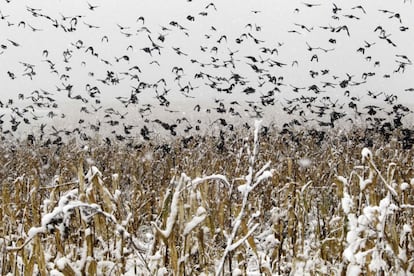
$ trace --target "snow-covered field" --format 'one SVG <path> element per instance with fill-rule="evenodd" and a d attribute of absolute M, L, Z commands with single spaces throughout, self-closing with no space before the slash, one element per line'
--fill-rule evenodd
<path fill-rule="evenodd" d="M 413 150 L 403 149 L 400 132 L 396 131 L 387 141 L 382 135 L 372 136 L 373 145 L 367 149 L 363 132 L 326 134 L 323 143 L 315 133 L 263 133 L 266 129 L 257 122 L 250 132 L 221 136 L 201 137 L 191 140 L 179 139 L 173 143 L 150 143 L 128 146 L 120 144 L 109 146 L 95 142 L 81 146 L 74 144 L 44 147 L 32 145 L 2 145 L 1 167 L 0 252 L 1 275 L 276 275 L 338 275 L 343 274 L 406 275 L 413 274 L 413 223 L 414 199 Z"/>

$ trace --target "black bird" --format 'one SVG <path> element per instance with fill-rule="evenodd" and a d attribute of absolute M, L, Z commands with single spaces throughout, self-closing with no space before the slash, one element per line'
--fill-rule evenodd
<path fill-rule="evenodd" d="M 317 63 L 319 61 L 318 57 L 315 53 L 311 58 L 310 62 L 311 60 L 311 62 L 315 60 Z"/>
<path fill-rule="evenodd" d="M 205 6 L 205 9 L 209 9 L 211 7 L 215 10 L 217 11 L 215 4 L 212 2 Z"/>
<path fill-rule="evenodd" d="M 349 30 L 347 26 L 345 25 L 341 26 L 340 26 L 335 29 L 335 33 L 336 31 L 337 33 L 343 30 L 345 30 L 348 36 L 350 36 Z"/>
<path fill-rule="evenodd" d="M 9 39 L 6 39 L 15 47 L 19 47 L 20 45 L 20 44 L 16 42 Z"/>
<path fill-rule="evenodd" d="M 315 4 L 302 2 L 302 4 L 306 6 L 306 7 L 313 8 L 311 7 L 321 6 L 321 4 Z"/>
<path fill-rule="evenodd" d="M 85 25 L 90 29 L 96 29 L 100 28 L 100 26 L 92 25 L 88 23 L 84 22 L 83 21 L 84 25 Z"/>
<path fill-rule="evenodd" d="M 87 2 L 89 10 L 93 11 L 99 7 L 100 6 L 93 5 L 88 2 Z"/>
<path fill-rule="evenodd" d="M 42 31 L 44 30 L 37 28 L 36 28 L 29 24 L 27 24 L 33 32 Z"/>
<path fill-rule="evenodd" d="M 0 10 L 0 20 L 4 20 L 8 17 L 10 16 L 8 15 L 4 15 Z"/>
<path fill-rule="evenodd" d="M 302 24 L 295 23 L 293 24 L 301 28 L 302 29 L 308 31 L 306 32 L 311 32 L 313 29 L 313 27 L 309 28 L 306 26 Z"/>
<path fill-rule="evenodd" d="M 337 12 L 342 10 L 342 8 L 339 8 L 334 2 L 333 5 L 332 12 L 335 14 L 337 14 Z"/>
<path fill-rule="evenodd" d="M 364 8 L 360 5 L 356 6 L 355 6 L 350 9 L 360 9 L 365 15 L 366 13 L 366 12 Z"/>
<path fill-rule="evenodd" d="M 141 16 L 137 18 L 136 22 L 142 22 L 140 23 L 145 24 L 145 20 L 143 16 Z"/>

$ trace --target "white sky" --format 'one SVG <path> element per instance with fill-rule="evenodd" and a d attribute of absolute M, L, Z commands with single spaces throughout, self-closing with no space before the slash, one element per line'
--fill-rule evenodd
<path fill-rule="evenodd" d="M 205 8 L 211 1 L 163 1 L 159 0 L 88 1 L 100 7 L 91 12 L 86 1 L 21 1 L 13 0 L 8 3 L 3 1 L 0 6 L 1 15 L 6 17 L 0 21 L 0 44 L 4 45 L 0 55 L 0 72 L 1 90 L 0 99 L 4 104 L 10 97 L 23 106 L 30 104 L 30 98 L 19 102 L 17 94 L 21 93 L 28 97 L 35 90 L 43 89 L 54 94 L 60 105 L 59 110 L 67 115 L 65 120 L 79 117 L 79 109 L 83 106 L 89 109 L 97 105 L 68 99 L 65 92 L 56 92 L 56 86 L 62 87 L 62 83 L 74 85 L 73 94 L 87 96 L 85 85 L 98 86 L 102 92 L 100 98 L 105 106 L 114 106 L 119 102 L 114 97 L 130 95 L 131 88 L 138 83 L 121 74 L 136 64 L 142 70 L 140 80 L 151 84 L 164 77 L 167 82 L 168 98 L 171 102 L 169 109 L 189 113 L 198 102 L 205 109 L 218 106 L 213 99 L 225 99 L 226 107 L 230 101 L 260 101 L 259 96 L 266 93 L 272 86 L 267 84 L 259 88 L 260 79 L 246 63 L 250 62 L 246 55 L 264 59 L 269 58 L 288 64 L 282 68 L 259 65 L 268 68 L 269 73 L 277 77 L 283 76 L 284 85 L 280 87 L 281 93 L 275 95 L 278 104 L 265 110 L 270 116 L 287 104 L 285 100 L 301 96 L 293 92 L 290 85 L 309 88 L 313 83 L 321 87 L 324 80 L 338 85 L 339 81 L 347 78 L 346 73 L 354 76 L 353 81 L 361 82 L 363 72 L 375 72 L 375 76 L 368 78 L 365 84 L 348 88 L 352 95 L 361 97 L 362 105 L 371 104 L 382 105 L 384 94 L 375 100 L 366 95 L 368 90 L 378 93 L 396 94 L 404 105 L 414 106 L 413 93 L 403 90 L 413 87 L 413 68 L 408 64 L 404 74 L 393 72 L 398 66 L 396 55 L 405 55 L 413 61 L 414 6 L 408 1 L 336 1 L 336 5 L 343 9 L 337 12 L 338 19 L 332 18 L 332 1 L 308 1 L 320 5 L 310 8 L 305 6 L 303 1 L 282 0 L 214 1 L 216 11 L 213 7 Z M 245 87 L 238 87 L 230 94 L 219 93 L 206 86 L 207 80 L 192 78 L 201 71 L 216 76 L 230 77 L 232 72 L 246 77 L 249 86 L 256 88 L 256 93 L 247 96 L 241 92 Z M 62 27 L 54 28 L 51 21 L 39 16 L 32 16 L 27 7 L 39 9 L 38 13 L 57 19 L 59 24 L 69 27 L 69 20 L 64 21 L 61 15 L 71 17 L 82 14 L 74 32 L 64 32 Z M 215 57 L 221 61 L 229 59 L 229 49 L 235 52 L 236 68 L 212 68 L 190 62 L 191 58 L 209 64 Z M 194 98 L 189 98 L 182 95 L 171 71 L 174 66 L 183 67 L 184 75 L 180 81 L 183 86 L 190 82 L 196 89 L 189 94 Z M 163 47 L 159 56 L 155 51 L 152 57 L 140 49 L 151 45 L 146 33 L 138 30 L 145 25 L 150 31 L 152 40 Z M 138 108 L 150 103 L 157 106 L 154 89 L 148 89 L 140 93 Z M 96 80 L 104 78 L 108 70 L 115 72 L 121 78 L 120 85 L 107 86 Z M 337 86 L 317 95 L 321 97 L 327 96 L 348 103 L 343 96 L 345 91 Z M 373 31 L 380 24 L 397 47 L 393 47 Z M 24 75 L 24 67 L 19 61 L 35 65 L 36 75 L 31 79 Z M 332 32 L 319 27 L 324 26 L 338 27 L 343 25 L 349 26 L 350 38 L 343 32 Z M 249 32 L 263 43 L 256 44 L 249 37 L 239 44 L 234 39 Z M 54 63 L 58 74 L 52 73 L 42 54 L 46 48 L 49 53 L 48 59 Z M 260 52 L 260 47 L 278 48 L 278 54 L 271 55 Z M 335 50 L 326 53 L 320 50 L 307 51 L 307 42 L 312 46 Z M 73 51 L 69 62 L 64 64 L 62 53 L 68 49 Z M 356 50 L 365 45 L 365 41 L 376 44 L 365 49 L 365 55 Z M 91 45 L 100 56 L 94 57 L 84 51 Z M 170 25 L 170 21 L 175 21 L 185 27 L 185 32 Z M 171 47 L 178 47 L 189 56 L 178 56 Z M 129 27 L 123 31 L 133 34 L 128 37 L 121 33 L 118 25 Z M 42 30 L 33 32 L 28 25 L 18 25 L 22 21 Z M 80 39 L 86 48 L 77 49 L 73 46 Z M 116 62 L 115 58 L 127 55 L 131 60 Z M 320 72 L 316 79 L 310 77 L 309 70 Z M 310 62 L 312 54 L 318 54 L 319 62 Z M 89 29 L 83 22 L 101 27 L 98 29 Z M 215 42 L 223 35 L 227 36 L 227 42 Z M 161 34 L 166 34 L 164 43 L 156 39 Z M 310 32 L 300 28 L 294 23 L 306 25 Z M 211 53 L 210 48 L 218 46 L 218 54 Z M 307 96 L 312 96 L 312 92 L 306 89 L 301 92 Z M 139 16 L 145 17 L 145 24 L 136 21 Z M 7 39 L 17 42 L 20 46 L 15 48 Z M 360 9 L 351 9 L 362 4 L 367 14 Z M 402 23 L 393 16 L 396 12 L 400 14 Z M 348 18 L 344 15 L 356 15 L 360 20 Z M 105 34 L 109 39 L 108 43 L 100 41 Z M 195 21 L 186 20 L 187 15 L 195 16 Z M 112 66 L 105 65 L 100 58 L 111 62 Z M 330 70 L 327 75 L 319 74 L 324 69 Z M 12 72 L 16 79 L 11 79 L 6 72 Z M 382 13 L 379 9 L 389 10 L 395 13 Z M 374 61 L 380 61 L 380 66 L 374 68 Z M 62 81 L 62 74 L 68 75 L 68 80 Z M 329 43 L 329 38 L 335 38 L 336 44 Z M 410 28 L 404 32 L 399 29 L 405 26 Z M 208 16 L 200 16 L 199 12 L 207 12 Z M 161 26 L 167 27 L 172 31 L 163 31 Z M 291 66 L 295 59 L 300 66 Z M 200 51 L 200 46 L 207 47 L 205 52 Z M 367 55 L 373 57 L 369 63 L 366 59 Z M 161 66 L 149 63 L 156 60 Z M 249 29 L 246 24 L 252 24 L 253 30 Z M 301 34 L 289 32 L 297 29 Z M 254 30 L 255 26 L 260 26 L 260 30 Z M 70 71 L 65 71 L 66 66 L 70 67 Z M 383 78 L 388 73 L 391 78 Z M 253 10 L 261 11 L 256 15 Z M 133 50 L 126 48 L 133 45 Z"/>

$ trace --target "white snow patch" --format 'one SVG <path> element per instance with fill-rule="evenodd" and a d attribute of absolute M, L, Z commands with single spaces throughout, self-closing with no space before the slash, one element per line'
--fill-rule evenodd
<path fill-rule="evenodd" d="M 411 188 L 411 185 L 406 182 L 404 182 L 400 184 L 400 189 L 403 191 L 407 190 Z"/>
<path fill-rule="evenodd" d="M 366 187 L 372 183 L 372 179 L 365 179 L 365 180 L 361 178 L 360 177 L 359 187 L 360 185 L 360 190 L 363 191 L 364 191 Z"/>
<path fill-rule="evenodd" d="M 345 193 L 343 198 L 341 199 L 342 209 L 344 210 L 345 214 L 349 214 L 353 206 L 353 202 L 351 198 L 348 193 Z"/>
<path fill-rule="evenodd" d="M 303 158 L 302 158 L 298 160 L 298 164 L 300 167 L 305 169 L 310 167 L 312 165 L 312 161 L 309 158 L 305 157 Z"/>
<path fill-rule="evenodd" d="M 91 182 L 93 178 L 97 175 L 98 177 L 102 177 L 102 174 L 96 166 L 91 166 L 86 175 L 84 176 L 89 180 L 87 181 Z"/>
<path fill-rule="evenodd" d="M 188 235 L 191 231 L 204 221 L 206 217 L 206 209 L 200 206 L 197 210 L 197 214 L 191 221 L 186 224 L 184 229 L 183 234 L 184 236 Z"/>
<path fill-rule="evenodd" d="M 362 163 L 366 162 L 365 161 L 365 160 L 372 159 L 372 154 L 371 150 L 370 150 L 367 148 L 363 148 L 361 152 L 362 158 Z"/>

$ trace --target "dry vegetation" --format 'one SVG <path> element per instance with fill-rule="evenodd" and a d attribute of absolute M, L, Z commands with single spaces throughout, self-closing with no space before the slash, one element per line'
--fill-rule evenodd
<path fill-rule="evenodd" d="M 155 275 L 172 274 L 176 275 L 219 274 L 292 274 L 302 273 L 321 274 L 361 273 L 366 274 L 414 274 L 414 231 L 413 149 L 404 149 L 397 130 L 387 142 L 382 135 L 371 134 L 368 138 L 362 130 L 340 134 L 328 133 L 322 138 L 316 132 L 303 131 L 294 133 L 274 134 L 259 132 L 259 140 L 255 142 L 253 132 L 199 137 L 168 142 L 108 146 L 95 141 L 83 147 L 73 142 L 66 145 L 45 147 L 23 144 L 3 145 L 0 158 L 1 194 L 0 225 L 1 275 L 30 275 L 38 273 L 42 275 L 124 275 Z M 367 141 L 374 144 L 363 152 Z"/>

